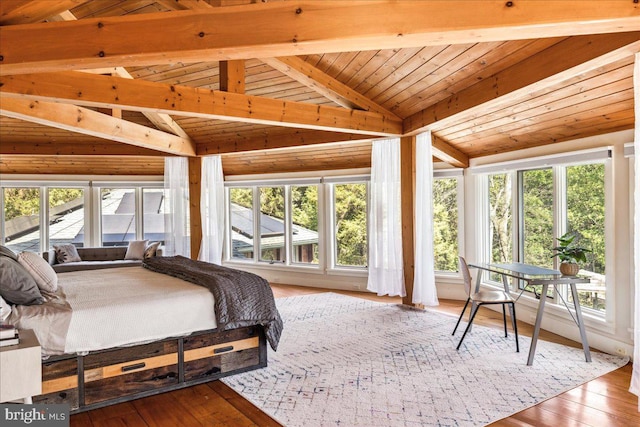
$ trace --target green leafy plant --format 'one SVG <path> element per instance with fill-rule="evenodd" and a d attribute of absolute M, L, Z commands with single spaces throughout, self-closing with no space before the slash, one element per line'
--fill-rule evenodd
<path fill-rule="evenodd" d="M 552 249 L 556 251 L 552 258 L 557 256 L 562 262 L 570 263 L 587 262 L 586 254 L 593 251 L 577 245 L 577 234 L 574 232 L 569 232 L 558 238 L 557 237 L 558 245 Z"/>

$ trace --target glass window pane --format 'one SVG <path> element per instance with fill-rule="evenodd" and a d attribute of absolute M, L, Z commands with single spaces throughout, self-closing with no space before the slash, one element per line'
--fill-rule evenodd
<path fill-rule="evenodd" d="M 135 189 L 131 188 L 126 189 L 120 188 L 113 189 L 101 188 L 101 219 L 102 241 L 102 246 L 127 246 L 129 241 L 136 240 L 135 201 Z"/>
<path fill-rule="evenodd" d="M 49 243 L 50 247 L 60 244 L 66 244 L 71 243 L 78 247 L 83 247 L 85 240 L 85 233 L 84 220 L 85 216 L 84 203 L 84 190 L 76 188 L 48 188 L 49 218 Z"/>
<path fill-rule="evenodd" d="M 339 266 L 350 266 L 367 267 L 367 187 L 365 183 L 357 183 L 355 184 L 335 184 L 334 189 L 335 238 L 336 242 L 335 264 Z"/>
<path fill-rule="evenodd" d="M 4 188 L 3 194 L 4 200 L 4 217 L 5 223 L 3 244 L 17 253 L 24 251 L 40 252 L 40 188 Z"/>
<path fill-rule="evenodd" d="M 253 237 L 254 231 L 253 204 L 253 193 L 251 188 L 230 188 L 229 192 L 230 198 L 230 213 L 231 233 L 230 240 L 232 243 L 231 254 L 231 258 L 236 259 L 253 259 L 254 243 Z"/>
<path fill-rule="evenodd" d="M 447 271 L 454 272 L 458 271 L 458 219 L 457 186 L 458 180 L 455 178 L 448 178 L 444 179 L 436 179 L 433 183 L 433 218 L 435 271 Z"/>
<path fill-rule="evenodd" d="M 284 262 L 286 253 L 285 248 L 285 228 L 284 217 L 285 213 L 284 198 L 284 187 L 259 187 L 260 207 L 260 216 L 259 220 L 260 232 L 260 260 L 271 262 Z"/>
<path fill-rule="evenodd" d="M 553 212 L 553 169 L 540 169 L 521 172 L 522 176 L 523 202 L 523 224 L 524 234 L 522 238 L 523 262 L 542 267 L 553 268 L 553 259 L 551 258 L 554 253 L 552 249 L 555 245 L 555 239 L 553 232 L 554 217 Z"/>
<path fill-rule="evenodd" d="M 164 205 L 165 207 L 164 189 L 159 188 L 157 189 L 143 189 L 143 239 L 149 240 L 151 242 L 160 242 L 164 245 L 164 234 L 165 230 L 164 223 Z"/>
<path fill-rule="evenodd" d="M 292 246 L 292 262 L 297 263 L 318 264 L 319 260 L 318 247 L 318 186 L 291 186 L 292 222 L 291 238 Z"/>
<path fill-rule="evenodd" d="M 553 259 L 555 240 L 553 233 L 554 216 L 553 197 L 553 169 L 544 169 L 521 171 L 522 187 L 522 203 L 523 233 L 521 247 L 524 263 L 553 269 Z M 527 289 L 535 288 L 536 295 L 541 291 L 541 286 L 534 286 Z M 548 296 L 553 296 L 554 288 L 550 286 L 548 292 Z"/>
<path fill-rule="evenodd" d="M 508 263 L 513 261 L 512 208 L 512 180 L 510 174 L 495 174 L 488 177 L 489 194 L 490 244 L 491 251 L 490 256 L 490 263 Z M 492 275 L 491 279 L 497 281 L 501 280 L 500 275 Z"/>
<path fill-rule="evenodd" d="M 580 274 L 586 275 L 591 278 L 591 283 L 587 285 L 580 285 L 579 294 L 581 306 L 604 311 L 606 298 L 605 265 L 605 209 L 604 164 L 592 164 L 588 165 L 566 167 L 567 202 L 567 230 L 577 233 L 577 244 L 593 251 L 587 254 L 588 263 L 580 265 Z"/>

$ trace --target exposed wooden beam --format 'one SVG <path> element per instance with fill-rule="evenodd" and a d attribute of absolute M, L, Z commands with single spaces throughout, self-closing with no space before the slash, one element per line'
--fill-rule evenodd
<path fill-rule="evenodd" d="M 289 133 L 275 132 L 266 132 L 259 136 L 255 136 L 231 135 L 227 137 L 214 139 L 205 143 L 198 144 L 197 149 L 197 155 L 207 155 L 264 150 L 282 148 L 339 142 L 360 142 L 370 140 L 369 136 L 363 135 L 299 129 L 293 130 Z"/>
<path fill-rule="evenodd" d="M 145 111 L 147 112 L 142 112 L 157 128 L 167 132 L 169 132 L 185 139 L 191 141 L 190 137 L 168 114 Z M 112 75 L 128 79 L 134 79 L 124 67 L 115 67 Z"/>
<path fill-rule="evenodd" d="M 245 93 L 245 60 L 232 60 L 230 61 L 220 61 L 219 67 L 220 73 L 220 91 L 229 92 L 242 94 Z"/>
<path fill-rule="evenodd" d="M 402 121 L 391 121 L 378 113 L 258 97 L 254 96 L 145 81 L 77 72 L 62 72 L 30 75 L 0 76 L 0 94 L 4 97 L 12 97 L 71 103 L 79 105 L 122 109 L 142 112 L 149 111 L 169 114 L 282 126 L 382 136 L 399 135 L 402 131 Z"/>
<path fill-rule="evenodd" d="M 455 120 L 458 114 L 472 115 L 488 108 L 495 108 L 512 103 L 514 99 L 533 92 L 542 91 L 570 78 L 633 55 L 640 50 L 640 32 L 581 36 L 573 37 L 556 44 L 549 48 L 496 74 L 425 109 L 404 119 L 404 134 L 416 134 L 429 128 L 433 130 L 442 129 Z"/>
<path fill-rule="evenodd" d="M 22 99 L 2 98 L 0 104 L 0 114 L 5 116 L 10 117 L 106 139 L 125 143 L 178 155 L 195 156 L 195 147 L 180 137 L 146 127 L 78 106 L 33 100 Z"/>
<path fill-rule="evenodd" d="M 156 156 L 97 156 L 93 155 L 83 156 L 76 155 L 72 156 L 28 155 L 2 155 L 0 159 L 0 174 L 33 174 L 44 175 L 48 174 L 85 175 L 89 172 L 93 175 L 162 175 L 164 171 L 164 158 Z"/>
<path fill-rule="evenodd" d="M 415 250 L 414 246 L 415 234 L 414 220 L 415 200 L 416 149 L 416 136 L 402 137 L 400 143 L 400 154 L 401 170 L 400 174 L 401 200 L 402 240 L 404 281 L 406 296 L 402 298 L 403 305 L 412 305 L 412 301 L 415 269 Z"/>
<path fill-rule="evenodd" d="M 291 57 L 269 58 L 261 58 L 261 61 L 319 93 L 329 99 L 344 107 L 351 109 L 357 108 L 369 111 L 377 112 L 381 114 L 396 119 L 400 119 L 397 115 L 357 92 L 353 89 L 315 67 L 298 57 L 290 56 Z"/>
<path fill-rule="evenodd" d="M 202 241 L 203 234 L 201 213 L 202 157 L 190 157 L 188 160 L 189 198 L 189 209 L 190 219 L 189 223 L 190 233 L 190 253 L 191 259 L 196 260 L 198 259 Z"/>
<path fill-rule="evenodd" d="M 432 134 L 432 146 L 433 156 L 455 167 L 464 168 L 469 167 L 469 157 L 465 154 L 448 143 Z"/>
<path fill-rule="evenodd" d="M 640 8 L 630 0 L 546 0 L 490 1 L 460 0 L 443 2 L 439 0 L 373 1 L 300 1 L 263 3 L 198 11 L 182 11 L 84 19 L 76 21 L 0 27 L 0 75 L 133 65 L 140 66 L 173 63 L 288 56 L 326 52 L 340 52 L 521 39 L 635 31 L 640 30 Z"/>
<path fill-rule="evenodd" d="M 86 156 L 90 155 L 105 156 L 168 156 L 168 153 L 158 151 L 127 144 L 105 140 L 99 143 L 93 142 L 72 142 L 48 141 L 46 136 L 42 136 L 42 141 L 35 142 L 27 141 L 13 142 L 4 137 L 0 146 L 0 154 L 5 155 L 44 155 L 55 156 L 59 155 L 68 156 Z"/>
<path fill-rule="evenodd" d="M 50 0 L 2 0 L 0 3 L 0 25 L 10 25 L 34 23 L 41 22 L 46 19 L 64 12 L 87 2 L 89 0 L 58 0 L 54 1 Z"/>
<path fill-rule="evenodd" d="M 175 134 L 187 140 L 191 140 L 188 134 L 167 114 L 151 112 L 142 112 L 158 129 Z M 105 70 L 103 68 L 99 74 L 108 74 L 129 79 L 133 79 L 129 72 L 123 67 L 118 66 Z M 59 14 L 56 18 L 65 21 L 75 21 L 77 19 L 73 13 L 68 10 Z M 88 72 L 92 70 L 84 70 Z"/>
<path fill-rule="evenodd" d="M 206 10 L 210 9 L 215 6 L 211 4 L 204 0 L 156 0 L 156 2 L 160 4 L 169 9 L 178 10 Z"/>

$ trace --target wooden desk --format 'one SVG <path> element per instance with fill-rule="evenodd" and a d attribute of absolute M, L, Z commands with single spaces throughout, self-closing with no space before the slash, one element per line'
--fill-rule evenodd
<path fill-rule="evenodd" d="M 41 394 L 42 381 L 41 348 L 36 336 L 32 330 L 19 330 L 20 342 L 16 345 L 0 347 L 0 402 L 12 401 L 21 399 L 26 403 L 32 403 L 32 396 Z"/>
<path fill-rule="evenodd" d="M 526 281 L 528 285 L 542 285 L 542 290 L 538 306 L 536 318 L 527 364 L 528 366 L 532 366 L 538 338 L 549 286 L 569 285 L 572 293 L 576 315 L 574 318 L 568 306 L 566 307 L 575 322 L 579 328 L 581 339 L 586 361 L 591 363 L 591 357 L 582 315 L 579 300 L 576 284 L 590 283 L 590 279 L 571 276 L 563 276 L 558 270 L 554 270 L 521 263 L 511 263 L 507 264 L 469 264 L 469 267 L 477 268 L 479 271 L 476 284 L 476 293 L 479 289 L 483 270 L 502 275 L 505 292 L 511 293 L 508 282 L 508 277 Z"/>

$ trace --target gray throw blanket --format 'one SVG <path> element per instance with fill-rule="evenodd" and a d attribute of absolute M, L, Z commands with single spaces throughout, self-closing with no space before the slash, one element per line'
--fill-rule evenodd
<path fill-rule="evenodd" d="M 149 270 L 169 275 L 207 288 L 214 295 L 216 320 L 219 329 L 225 330 L 248 326 L 260 325 L 264 327 L 267 339 L 273 350 L 277 350 L 278 343 L 283 329 L 283 323 L 276 306 L 272 291 L 267 281 L 261 277 L 251 273 L 200 261 L 195 261 L 182 256 L 152 257 L 143 261 L 143 266 Z"/>

